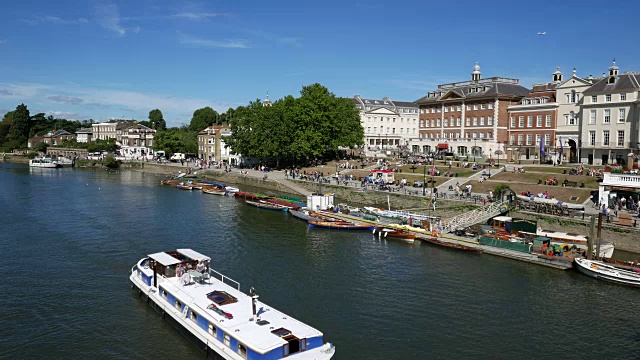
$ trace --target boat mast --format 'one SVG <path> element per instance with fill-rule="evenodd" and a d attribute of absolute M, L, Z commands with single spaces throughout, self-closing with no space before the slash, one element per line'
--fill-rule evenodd
<path fill-rule="evenodd" d="M 599 212 L 598 219 L 597 238 L 596 255 L 596 259 L 600 259 L 600 248 L 602 237 L 602 228 L 603 216 L 602 212 Z"/>

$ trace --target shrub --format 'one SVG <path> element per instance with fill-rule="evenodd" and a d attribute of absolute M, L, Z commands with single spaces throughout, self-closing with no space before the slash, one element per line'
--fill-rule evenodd
<path fill-rule="evenodd" d="M 103 165 L 104 164 L 107 168 L 111 169 L 115 169 L 119 168 L 120 164 L 110 152 L 104 159 Z"/>
<path fill-rule="evenodd" d="M 28 159 L 33 159 L 39 156 L 39 153 L 35 152 L 29 152 L 27 155 Z"/>

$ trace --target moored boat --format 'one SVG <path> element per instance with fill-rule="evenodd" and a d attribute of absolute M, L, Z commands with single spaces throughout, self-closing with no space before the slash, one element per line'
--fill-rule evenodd
<path fill-rule="evenodd" d="M 194 188 L 190 185 L 187 184 L 189 183 L 180 183 L 176 185 L 177 190 L 178 189 L 185 190 L 191 190 Z"/>
<path fill-rule="evenodd" d="M 62 167 L 62 166 L 52 159 L 43 157 L 44 158 L 36 158 L 29 160 L 29 166 L 31 167 L 44 168 L 58 168 Z"/>
<path fill-rule="evenodd" d="M 309 220 L 316 221 L 321 221 L 321 219 L 313 216 L 309 215 L 309 212 L 306 210 L 297 210 L 289 209 L 289 213 L 293 216 L 302 220 L 307 221 L 311 221 Z"/>
<path fill-rule="evenodd" d="M 330 343 L 325 343 L 322 332 L 261 302 L 252 287 L 248 295 L 240 291 L 240 284 L 214 270 L 209 268 L 210 258 L 190 249 L 179 249 L 175 251 L 154 253 L 138 261 L 131 269 L 130 280 L 139 293 L 144 294 L 148 303 L 165 317 L 169 317 L 182 328 L 191 334 L 208 355 L 218 354 L 222 359 L 279 359 L 284 357 L 294 359 L 329 359 L 335 354 L 335 347 Z M 202 267 L 199 271 L 188 269 Z"/>
<path fill-rule="evenodd" d="M 611 282 L 631 286 L 640 287 L 640 273 L 634 271 L 621 269 L 601 261 L 576 258 L 574 261 L 578 270 L 585 275 Z"/>
<path fill-rule="evenodd" d="M 388 238 L 395 239 L 408 242 L 415 242 L 416 235 L 407 231 L 399 229 L 394 229 L 383 227 L 376 227 L 373 231 L 374 236 L 377 233 L 380 238 Z"/>
<path fill-rule="evenodd" d="M 374 225 L 361 225 L 345 222 L 316 221 L 312 220 L 308 222 L 310 227 L 314 227 L 331 229 L 344 230 L 370 230 L 374 228 Z"/>
<path fill-rule="evenodd" d="M 288 207 L 277 204 L 271 203 L 269 203 L 265 201 L 256 201 L 246 200 L 245 202 L 250 205 L 253 206 L 260 208 L 272 210 L 283 211 L 288 211 L 289 209 Z"/>
<path fill-rule="evenodd" d="M 220 195 L 222 196 L 226 195 L 226 190 L 222 189 L 215 188 L 211 188 L 204 187 L 203 186 L 202 191 L 204 194 L 216 195 Z"/>

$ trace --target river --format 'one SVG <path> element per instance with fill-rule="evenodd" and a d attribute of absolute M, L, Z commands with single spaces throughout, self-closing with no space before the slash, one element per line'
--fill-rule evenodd
<path fill-rule="evenodd" d="M 159 176 L 130 171 L 112 172 L 77 169 L 30 169 L 24 165 L 0 163 L 0 202 L 3 210 L 0 225 L 0 271 L 4 276 L 0 306 L 0 358 L 178 359 L 203 357 L 198 350 L 132 292 L 128 278 L 131 265 L 149 253 L 187 247 L 211 256 L 213 268 L 240 282 L 243 292 L 254 286 L 264 302 L 321 330 L 336 347 L 336 359 L 414 359 L 437 358 L 475 359 L 518 358 L 637 358 L 640 347 L 640 290 L 594 280 L 572 270 L 563 271 L 487 255 L 471 254 L 424 244 L 414 245 L 376 239 L 368 232 L 356 233 L 307 228 L 306 224 L 285 213 L 256 209 L 230 197 L 211 196 L 159 186 Z"/>

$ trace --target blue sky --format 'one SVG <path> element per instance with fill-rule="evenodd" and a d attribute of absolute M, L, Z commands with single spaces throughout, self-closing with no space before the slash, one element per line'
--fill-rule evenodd
<path fill-rule="evenodd" d="M 590 0 L 581 2 L 541 1 L 532 3 L 461 1 L 438 2 L 424 1 L 231 1 L 227 0 L 211 1 L 38 1 L 3 1 L 0 5 L 0 115 L 23 102 L 34 112 L 42 112 L 72 119 L 146 118 L 150 109 L 161 108 L 170 126 L 188 123 L 194 110 L 207 105 L 221 112 L 265 96 L 268 90 L 271 100 L 290 94 L 297 95 L 303 85 L 319 82 L 339 96 L 390 97 L 397 100 L 414 101 L 440 83 L 468 80 L 474 64 L 478 60 L 484 77 L 499 76 L 519 78 L 524 86 L 548 80 L 557 65 L 567 76 L 575 66 L 579 76 L 599 75 L 606 71 L 614 57 L 622 71 L 640 71 L 640 49 L 637 45 L 637 15 L 640 3 L 635 1 L 618 1 L 609 4 Z"/>

